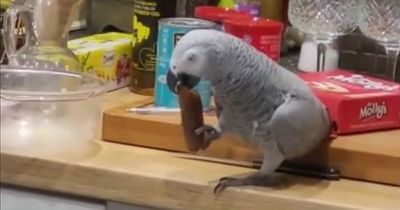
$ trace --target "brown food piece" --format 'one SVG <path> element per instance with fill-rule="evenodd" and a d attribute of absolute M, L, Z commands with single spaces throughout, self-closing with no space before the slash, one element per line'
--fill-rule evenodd
<path fill-rule="evenodd" d="M 196 135 L 195 130 L 200 127 L 204 125 L 202 106 L 200 97 L 197 92 L 193 91 L 186 87 L 179 86 L 177 91 L 178 95 L 181 112 L 181 117 L 184 134 L 185 140 L 189 151 L 192 152 L 198 151 L 203 146 L 204 142 L 204 134 Z"/>

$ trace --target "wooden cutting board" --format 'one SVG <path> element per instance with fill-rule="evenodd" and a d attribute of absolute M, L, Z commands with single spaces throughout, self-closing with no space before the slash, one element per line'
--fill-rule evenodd
<path fill-rule="evenodd" d="M 327 141 L 314 151 L 301 159 L 305 161 L 327 165 L 338 168 L 343 177 L 376 182 L 395 185 L 400 185 L 400 129 L 388 131 L 376 132 L 355 135 L 341 136 L 332 141 Z M 158 149 L 180 152 L 188 152 L 183 136 L 179 114 L 145 115 L 126 112 L 128 108 L 144 106 L 151 103 L 151 99 L 145 97 L 141 102 L 137 102 L 110 109 L 105 111 L 103 117 L 103 121 L 102 138 L 107 141 L 115 142 Z M 213 142 L 207 150 L 195 154 L 198 155 L 232 161 L 245 161 L 249 162 L 262 158 L 262 152 L 231 137 L 226 135 L 220 140 Z M 208 116 L 206 114 L 204 118 L 206 123 L 213 124 L 217 120 L 215 116 Z"/>

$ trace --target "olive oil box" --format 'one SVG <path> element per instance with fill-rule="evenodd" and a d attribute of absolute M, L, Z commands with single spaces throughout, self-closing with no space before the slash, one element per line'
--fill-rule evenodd
<path fill-rule="evenodd" d="M 110 32 L 108 33 L 97 34 L 75 39 L 68 41 L 68 48 L 71 49 L 78 58 L 81 65 L 81 69 L 83 72 L 98 76 L 100 78 L 106 81 L 106 85 L 105 89 L 108 91 L 128 86 L 131 78 L 129 76 L 132 69 L 132 40 L 133 38 L 131 34 L 125 33 Z"/>

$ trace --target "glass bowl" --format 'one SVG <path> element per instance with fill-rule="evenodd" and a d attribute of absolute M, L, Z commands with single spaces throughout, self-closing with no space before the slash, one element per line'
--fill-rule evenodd
<path fill-rule="evenodd" d="M 95 77 L 81 73 L 61 71 L 47 71 L 32 69 L 17 68 L 9 66 L 1 66 L 1 150 L 17 150 L 21 151 L 32 150 L 41 154 L 48 153 L 57 153 L 63 150 L 72 149 L 85 146 L 92 139 L 96 132 L 101 118 L 101 95 L 105 94 L 103 81 Z"/>

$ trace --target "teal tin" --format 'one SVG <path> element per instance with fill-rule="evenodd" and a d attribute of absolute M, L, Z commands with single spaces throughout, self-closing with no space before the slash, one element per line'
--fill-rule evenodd
<path fill-rule="evenodd" d="M 195 18 L 164 18 L 159 20 L 158 33 L 156 66 L 155 85 L 155 105 L 158 107 L 175 108 L 179 107 L 178 96 L 168 88 L 167 81 L 167 73 L 169 69 L 169 65 L 173 50 L 180 38 L 190 31 L 197 29 L 216 29 L 217 25 L 213 22 Z M 192 89 L 198 92 L 201 99 L 202 105 L 204 110 L 209 109 L 211 97 L 211 83 L 203 79 Z"/>

